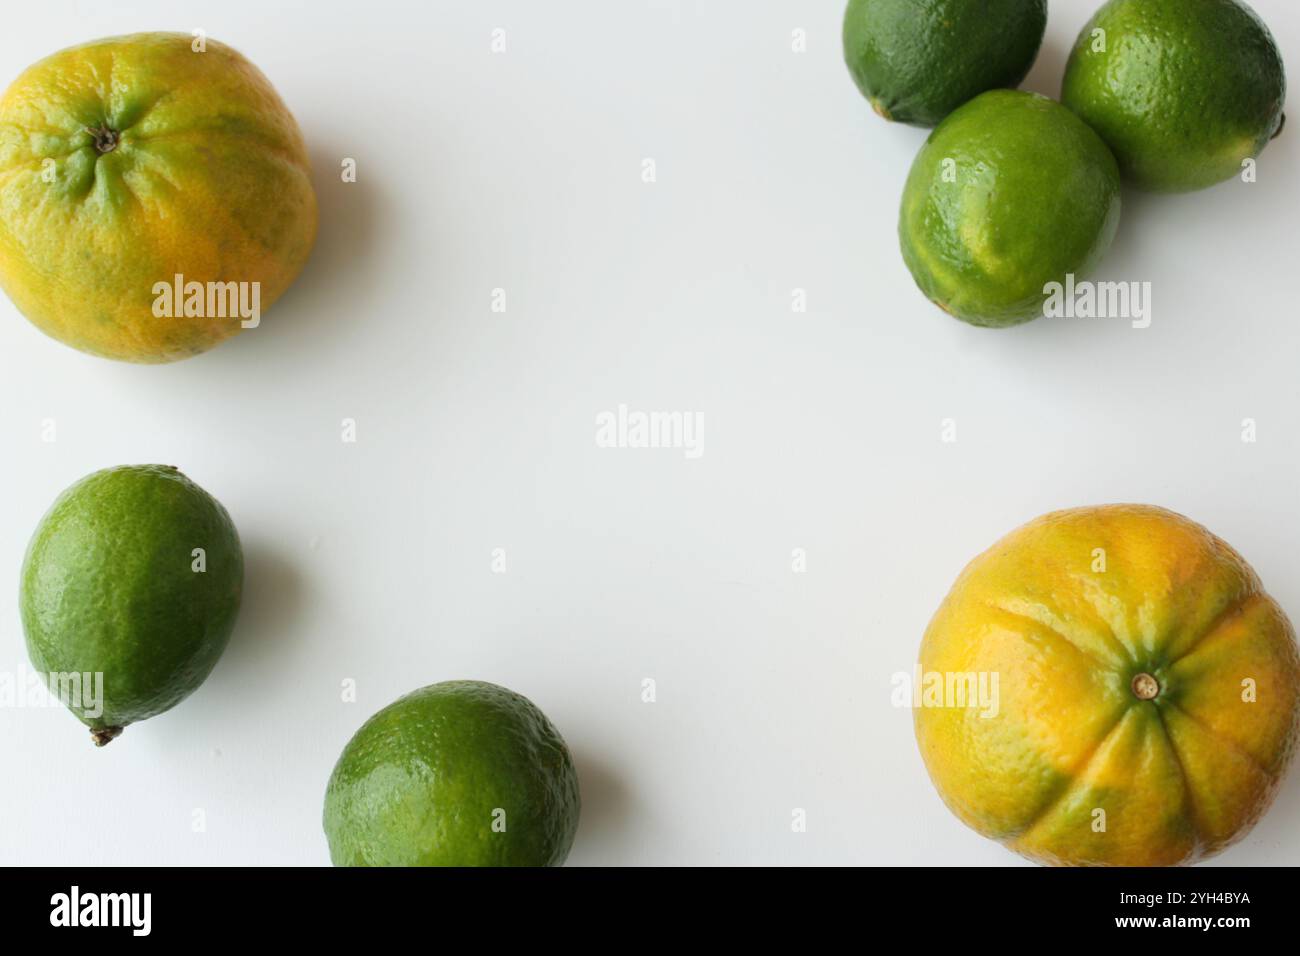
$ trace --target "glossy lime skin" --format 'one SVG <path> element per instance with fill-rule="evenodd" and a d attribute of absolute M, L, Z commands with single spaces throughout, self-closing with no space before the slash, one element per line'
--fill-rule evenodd
<path fill-rule="evenodd" d="M 944 310 L 974 326 L 1009 327 L 1042 316 L 1046 284 L 1063 281 L 1071 272 L 1080 280 L 1100 259 L 1114 238 L 1120 215 L 1120 177 L 1115 160 L 1099 137 L 1072 113 L 1054 101 L 1033 93 L 1002 90 L 987 92 L 954 112 L 932 133 L 915 160 L 904 190 L 899 229 L 903 257 L 922 291 Z"/>
<path fill-rule="evenodd" d="M 1018 86 L 1032 66 L 1043 39 L 1047 17 L 1047 0 L 850 0 L 843 24 L 844 55 L 854 81 L 878 114 L 889 120 L 925 127 L 935 126 L 948 114 L 977 95 L 991 89 Z"/>
<path fill-rule="evenodd" d="M 567 858 L 578 825 L 580 802 L 577 776 L 566 743 L 545 715 L 526 698 L 505 688 L 480 681 L 452 681 L 432 685 L 402 697 L 370 718 L 347 744 L 332 773 L 325 798 L 323 821 L 333 864 L 340 866 L 559 866 Z"/>
<path fill-rule="evenodd" d="M 118 729 L 169 710 L 199 687 L 210 673 L 227 644 L 240 607 L 244 567 L 238 534 L 223 505 L 173 467 L 149 465 L 112 468 L 87 476 L 60 495 L 33 534 L 21 572 L 20 609 L 30 659 L 39 673 L 103 673 L 104 713 L 92 717 L 85 706 L 71 709 L 91 730 Z M 196 571 L 195 548 L 204 550 L 205 571 Z"/>
<path fill-rule="evenodd" d="M 1244 161 L 1257 157 L 1282 126 L 1286 85 L 1283 61 L 1268 28 L 1248 6 L 1235 0 L 1110 0 L 1084 28 L 1069 59 L 1061 100 L 1091 125 L 1111 147 L 1126 178 L 1147 191 L 1178 192 L 1201 189 L 1240 175 Z M 1095 30 L 1104 30 L 1105 52 L 1093 50 Z"/>

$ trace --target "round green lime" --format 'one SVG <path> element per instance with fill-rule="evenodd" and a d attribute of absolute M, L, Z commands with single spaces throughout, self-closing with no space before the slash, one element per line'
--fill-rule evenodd
<path fill-rule="evenodd" d="M 1003 327 L 1022 323 L 1042 315 L 1048 284 L 1086 275 L 1109 247 L 1117 228 L 1120 214 L 1120 179 L 1115 160 L 1099 137 L 1070 111 L 1054 101 L 1033 93 L 1002 90 L 986 92 L 954 112 L 932 133 L 915 160 L 904 188 L 899 228 L 903 256 L 920 289 L 945 311 L 975 326 Z"/>
<path fill-rule="evenodd" d="M 878 113 L 886 119 L 929 128 L 976 95 L 991 89 L 1017 86 L 1029 72 L 1043 39 L 1047 17 L 1047 0 L 850 0 L 843 24 L 844 55 L 853 79 Z"/>
<path fill-rule="evenodd" d="M 1110 0 L 1082 30 L 1067 66 L 1061 100 L 1091 125 L 1111 147 L 1126 178 L 1147 190 L 1173 192 L 1201 189 L 1240 175 L 1246 162 L 1257 157 L 1282 127 L 1286 87 L 1283 60 L 1267 27 L 1249 7 L 1237 0 Z"/>
<path fill-rule="evenodd" d="M 328 782 L 322 821 L 335 866 L 556 866 L 566 859 L 578 825 L 580 802 L 577 776 L 566 743 L 545 715 L 525 697 L 497 685 L 476 681 L 452 681 L 432 685 L 402 697 L 370 718 L 347 744 Z"/>
<path fill-rule="evenodd" d="M 240 605 L 244 566 L 238 533 L 222 505 L 173 467 L 148 465 L 112 468 L 89 475 L 65 491 L 46 514 L 31 539 L 21 573 L 20 608 L 30 659 L 49 687 L 91 730 L 94 743 L 104 745 L 126 726 L 164 712 L 192 693 L 207 678 L 228 642 Z"/>

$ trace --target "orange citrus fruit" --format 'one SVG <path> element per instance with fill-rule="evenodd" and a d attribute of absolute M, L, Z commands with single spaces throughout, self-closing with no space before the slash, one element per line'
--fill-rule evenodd
<path fill-rule="evenodd" d="M 968 565 L 935 615 L 922 641 L 915 729 L 923 759 L 942 798 L 963 823 L 1038 862 L 1071 865 L 1165 865 L 1188 863 L 1217 852 L 1244 836 L 1270 804 L 1295 748 L 1300 717 L 1300 659 L 1292 626 L 1244 560 L 1225 543 L 1188 518 L 1151 506 L 1111 505 L 1050 513 L 1011 533 Z"/>
<path fill-rule="evenodd" d="M 100 40 L 58 52 L 26 70 L 0 98 L 0 284 L 18 307 L 41 331 L 87 353 L 133 362 L 169 362 L 197 354 L 260 322 L 260 314 L 286 290 L 305 264 L 315 239 L 317 210 L 305 144 L 293 118 L 265 76 L 237 51 L 217 42 L 180 34 L 146 33 Z"/>

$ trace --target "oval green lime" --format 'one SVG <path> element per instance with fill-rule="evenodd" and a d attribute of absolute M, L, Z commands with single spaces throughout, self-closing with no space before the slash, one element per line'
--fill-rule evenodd
<path fill-rule="evenodd" d="M 62 493 L 41 521 L 30 542 L 21 571 L 20 608 L 30 659 L 56 696 L 90 729 L 95 744 L 103 746 L 127 726 L 169 710 L 199 687 L 212 670 L 228 642 L 240 607 L 244 569 L 242 550 L 236 529 L 222 504 L 172 466 L 146 465 L 111 468 L 89 475 Z"/>
<path fill-rule="evenodd" d="M 1068 61 L 1061 100 L 1092 126 L 1111 147 L 1125 177 L 1144 190 L 1180 193 L 1204 188 L 1240 175 L 1246 162 L 1258 157 L 1282 126 L 1286 85 L 1283 61 L 1269 29 L 1247 5 L 1236 0 L 1110 0 L 1083 29 Z"/>
<path fill-rule="evenodd" d="M 843 23 L 843 52 L 853 80 L 878 113 L 886 119 L 930 128 L 968 100 L 990 89 L 1018 86 L 1030 70 L 1043 39 L 1047 17 L 1047 0 L 850 0 Z"/>
<path fill-rule="evenodd" d="M 567 858 L 579 823 L 580 801 L 576 771 L 564 740 L 546 716 L 524 696 L 491 683 L 463 680 L 435 684 L 408 694 L 372 716 L 348 742 L 329 779 L 322 821 L 335 866 L 558 866 Z"/>
<path fill-rule="evenodd" d="M 1086 276 L 1109 247 L 1118 226 L 1120 211 L 1120 178 L 1115 159 L 1097 135 L 1060 103 L 1027 91 L 988 91 L 952 113 L 930 136 L 913 163 L 904 191 L 898 228 L 903 256 L 919 288 L 940 307 L 961 320 L 979 326 L 1002 327 L 1020 324 L 1042 315 L 1048 284 Z"/>

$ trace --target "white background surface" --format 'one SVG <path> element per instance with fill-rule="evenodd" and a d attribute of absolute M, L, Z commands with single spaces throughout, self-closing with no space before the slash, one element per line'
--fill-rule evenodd
<path fill-rule="evenodd" d="M 1296 568 L 1300 329 L 1295 318 L 1298 126 L 1264 152 L 1258 182 L 1172 198 L 1126 193 L 1121 233 L 1097 278 L 1152 281 L 1155 317 L 1145 331 L 1120 320 L 1047 320 L 995 333 L 947 319 L 916 291 L 897 250 L 896 211 L 904 176 L 926 133 L 877 120 L 841 63 L 839 0 L 273 3 L 55 2 L 12 4 L 0 40 L 2 82 L 53 50 L 107 34 L 199 27 L 240 49 L 267 73 L 299 120 L 312 152 L 322 215 L 318 247 L 303 277 L 255 331 L 180 365 L 141 368 L 86 357 L 43 337 L 1 299 L 0 669 L 27 667 L 15 597 L 26 539 L 58 492 L 93 469 L 125 463 L 174 463 L 223 501 L 239 525 L 247 555 L 246 602 L 232 644 L 209 681 L 186 702 L 97 751 L 72 716 L 57 709 L 0 708 L 0 862 L 35 864 L 327 864 L 319 818 L 325 783 L 342 745 L 368 715 L 413 688 L 452 677 L 494 680 L 528 695 L 552 717 L 576 754 L 585 805 L 571 864 L 852 863 L 1016 864 L 1018 858 L 961 826 L 933 792 L 914 744 L 910 712 L 890 706 L 890 675 L 911 669 L 926 621 L 965 562 L 1008 530 L 1048 509 L 1109 501 L 1157 502 L 1199 519 L 1240 549 L 1293 618 L 1300 614 Z M 704 454 L 596 447 L 595 417 L 618 406 L 704 415 Z M 1300 864 L 1300 773 L 1292 773 L 1273 809 L 1223 864 Z M 1098 3 L 1052 0 L 1047 40 L 1027 87 L 1055 96 L 1071 41 Z M 1300 78 L 1300 11 L 1291 0 L 1254 0 Z M 358 159 L 359 183 L 340 182 L 341 157 Z M 506 548 L 508 573 L 491 573 L 492 549 Z M 809 312 L 791 313 L 793 289 L 807 289 Z M 507 314 L 490 311 L 493 288 L 507 289 Z M 495 27 L 507 29 L 507 53 L 489 52 Z M 806 549 L 808 573 L 791 573 L 792 549 Z M 794 807 L 807 809 L 807 833 L 790 832 Z M 956 419 L 957 443 L 940 442 L 941 420 Z M 358 420 L 357 444 L 339 440 L 346 417 Z M 359 683 L 358 703 L 339 701 L 344 679 Z M 1242 419 L 1258 421 L 1258 442 L 1241 442 Z M 658 703 L 640 702 L 644 678 L 657 681 Z M 658 183 L 642 183 L 642 159 L 656 160 Z M 808 52 L 790 51 L 797 28 L 807 30 Z M 42 421 L 53 418 L 58 441 L 41 442 Z"/>

